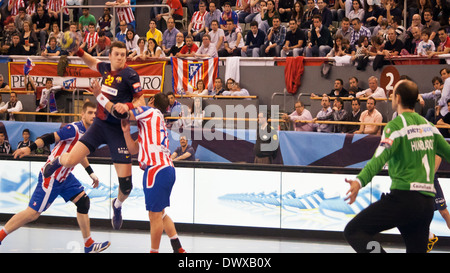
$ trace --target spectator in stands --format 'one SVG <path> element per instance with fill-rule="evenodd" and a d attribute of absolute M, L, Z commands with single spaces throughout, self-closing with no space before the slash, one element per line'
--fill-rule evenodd
<path fill-rule="evenodd" d="M 172 46 L 169 52 L 168 56 L 176 56 L 179 51 L 181 50 L 184 45 L 184 37 L 183 33 L 179 32 L 176 36 L 176 44 Z"/>
<path fill-rule="evenodd" d="M 0 96 L 0 108 L 4 106 L 5 104 L 5 103 L 2 98 L 1 93 Z M 4 114 L 0 114 L 0 120 L 3 120 L 4 118 Z"/>
<path fill-rule="evenodd" d="M 341 20 L 341 26 L 336 32 L 335 37 L 341 36 L 346 39 L 350 41 L 351 38 L 352 28 L 350 28 L 350 22 L 349 18 L 345 17 Z"/>
<path fill-rule="evenodd" d="M 19 15 L 19 10 L 21 7 L 25 7 L 25 1 L 23 0 L 8 0 L 7 5 L 7 10 L 12 18 L 12 19 L 16 19 L 14 18 Z"/>
<path fill-rule="evenodd" d="M 15 119 L 14 114 L 10 114 L 13 112 L 19 112 L 23 110 L 23 107 L 21 101 L 18 100 L 16 91 L 15 93 L 13 90 L 10 94 L 10 99 L 4 106 L 0 108 L 0 114 L 6 113 L 6 119 L 12 121 L 16 120 Z"/>
<path fill-rule="evenodd" d="M 302 1 L 296 1 L 294 4 L 291 15 L 291 19 L 294 19 L 296 22 L 299 28 L 300 28 L 304 11 L 304 7 Z"/>
<path fill-rule="evenodd" d="M 151 38 L 155 39 L 155 42 L 156 40 L 158 46 L 161 46 L 163 38 L 161 37 L 163 36 L 161 31 L 156 28 L 156 20 L 152 19 L 151 18 L 149 25 L 149 30 L 146 35 L 147 40 L 149 40 Z"/>
<path fill-rule="evenodd" d="M 128 28 L 126 38 L 126 43 L 125 43 L 127 50 L 127 55 L 131 54 L 132 52 L 138 48 L 139 35 L 136 34 L 134 30 Z M 99 41 L 100 39 L 100 32 L 98 32 L 99 34 Z"/>
<path fill-rule="evenodd" d="M 443 83 L 442 91 L 441 96 L 436 107 L 436 116 L 441 115 L 441 116 L 445 116 L 448 112 L 447 106 L 447 102 L 450 98 L 450 69 L 448 68 L 444 68 L 440 70 L 440 72 Z"/>
<path fill-rule="evenodd" d="M 313 21 L 313 16 L 319 13 L 319 11 L 315 4 L 314 0 L 307 0 L 307 7 L 302 17 L 300 28 L 303 29 L 310 29 L 312 25 Z"/>
<path fill-rule="evenodd" d="M 303 51 L 306 44 L 306 38 L 303 30 L 299 29 L 298 24 L 297 24 L 295 19 L 291 19 L 289 22 L 289 30 L 286 35 L 285 43 L 282 49 L 281 53 L 281 57 L 294 56 L 292 57 L 303 56 Z"/>
<path fill-rule="evenodd" d="M 422 107 L 426 107 L 426 101 L 431 101 L 432 106 L 433 105 L 437 105 L 438 102 L 441 96 L 443 87 L 443 82 L 441 78 L 437 76 L 436 76 L 432 78 L 433 89 L 435 90 L 425 93 L 423 93 L 419 94 L 419 102 Z M 430 107 L 427 111 L 425 115 L 426 119 L 434 124 L 436 124 L 436 110 L 434 107 Z"/>
<path fill-rule="evenodd" d="M 359 85 L 359 81 L 357 77 L 353 76 L 349 78 L 349 86 L 348 90 L 349 96 L 355 97 L 357 93 L 363 90 Z"/>
<path fill-rule="evenodd" d="M 274 57 L 280 57 L 281 51 L 285 43 L 286 37 L 286 30 L 285 26 L 281 24 L 280 18 L 276 17 L 272 17 L 272 27 L 268 29 L 267 36 L 267 40 L 264 45 L 262 45 L 260 49 L 260 53 L 261 57 L 271 56 Z"/>
<path fill-rule="evenodd" d="M 327 0 L 317 0 L 317 4 L 319 9 L 319 13 L 317 13 L 321 16 L 322 20 L 322 25 L 327 28 L 330 26 L 333 20 L 333 16 L 331 10 L 327 7 L 328 3 Z"/>
<path fill-rule="evenodd" d="M 48 56 L 60 56 L 61 52 L 61 48 L 56 44 L 56 38 L 52 37 L 51 37 L 49 41 L 49 46 L 44 49 L 44 50 L 41 54 L 41 56 L 47 57 Z"/>
<path fill-rule="evenodd" d="M 223 87 L 223 80 L 219 77 L 217 77 L 214 82 L 214 86 L 213 90 L 210 91 L 209 95 L 216 95 L 221 96 L 225 90 Z"/>
<path fill-rule="evenodd" d="M 180 136 L 180 145 L 174 152 L 171 156 L 172 160 L 175 161 L 183 160 L 188 161 L 195 161 L 195 152 L 194 148 L 190 145 L 188 143 L 186 136 Z"/>
<path fill-rule="evenodd" d="M 355 46 L 361 36 L 371 37 L 372 35 L 369 29 L 364 26 L 359 18 L 353 18 L 351 21 L 351 23 L 353 27 L 350 37 L 350 45 Z"/>
<path fill-rule="evenodd" d="M 368 82 L 369 88 L 357 93 L 356 96 L 358 98 L 364 97 L 381 98 L 386 98 L 386 94 L 385 91 L 382 87 L 378 86 L 378 78 L 374 76 L 370 76 L 372 77 L 369 77 Z"/>
<path fill-rule="evenodd" d="M 440 26 L 439 22 L 434 21 L 432 18 L 433 18 L 433 14 L 431 9 L 425 9 L 423 13 L 423 17 L 424 21 L 422 31 L 429 31 L 430 33 L 430 38 L 435 44 L 435 45 L 439 43 L 438 32 Z"/>
<path fill-rule="evenodd" d="M 422 40 L 422 33 L 419 27 L 413 27 L 409 33 L 408 31 L 409 34 L 405 42 L 404 50 L 402 54 L 402 55 L 406 55 L 404 51 L 405 51 L 406 50 L 409 54 L 413 55 L 417 55 L 417 49 L 419 45 L 419 44 Z M 429 33 L 430 32 L 426 31 L 427 35 L 427 36 L 429 40 Z"/>
<path fill-rule="evenodd" d="M 206 33 L 210 35 L 211 41 L 216 46 L 216 50 L 218 51 L 224 48 L 224 41 L 225 35 L 224 31 L 220 28 L 219 27 L 219 23 L 217 20 L 213 20 L 211 23 L 211 29 Z"/>
<path fill-rule="evenodd" d="M 438 47 L 437 48 L 436 52 L 433 52 L 428 56 L 432 57 L 436 55 L 446 54 L 450 53 L 450 38 L 447 33 L 445 27 L 441 27 L 438 31 L 438 35 L 439 39 L 440 42 Z"/>
<path fill-rule="evenodd" d="M 414 14 L 412 17 L 411 25 L 407 28 L 407 32 L 411 32 L 412 30 L 412 28 L 417 27 L 421 30 L 423 29 L 423 26 L 421 22 L 421 16 L 418 14 Z"/>
<path fill-rule="evenodd" d="M 35 33 L 32 29 L 31 26 L 31 22 L 27 21 L 26 20 L 23 24 L 24 31 L 21 34 L 20 42 L 24 47 L 25 51 L 25 55 L 36 55 L 39 42 Z"/>
<path fill-rule="evenodd" d="M 225 89 L 225 91 L 231 91 L 233 86 L 235 82 L 235 80 L 231 78 L 229 78 L 228 80 L 227 78 Z"/>
<path fill-rule="evenodd" d="M 79 19 L 79 28 L 82 33 L 86 33 L 89 32 L 89 26 L 91 23 L 94 24 L 94 29 L 95 31 L 95 26 L 97 22 L 94 16 L 89 12 L 89 8 L 82 8 L 82 14 L 83 14 Z"/>
<path fill-rule="evenodd" d="M 105 35 L 109 38 L 113 38 L 113 36 L 111 30 L 111 18 L 110 9 L 106 7 L 105 9 L 104 7 L 104 14 L 98 19 L 97 24 L 97 32 L 101 31 L 100 30 L 105 32 Z"/>
<path fill-rule="evenodd" d="M 49 39 L 51 37 L 55 37 L 57 42 L 57 45 L 60 46 L 61 46 L 61 41 L 63 37 L 64 33 L 60 31 L 59 23 L 57 22 L 53 22 L 51 26 L 52 28 L 52 30 L 49 35 Z M 49 41 L 48 39 L 46 46 L 50 45 L 49 44 Z"/>
<path fill-rule="evenodd" d="M 258 113 L 258 129 L 256 135 L 256 139 L 254 147 L 254 152 L 255 156 L 254 163 L 261 164 L 271 164 L 276 157 L 278 153 L 279 147 L 279 139 L 275 128 L 271 126 L 268 122 L 268 118 L 267 113 L 262 111 Z"/>
<path fill-rule="evenodd" d="M 334 83 L 334 87 L 328 95 L 330 97 L 348 97 L 348 92 L 344 87 L 344 83 L 342 79 L 336 79 Z"/>
<path fill-rule="evenodd" d="M 134 1 L 124 0 L 115 0 L 117 1 L 110 2 L 106 2 L 105 5 L 110 6 L 116 6 L 116 12 L 118 19 L 118 21 L 125 21 L 127 28 L 131 29 L 136 30 L 136 23 L 133 11 L 131 7 L 129 5 Z"/>
<path fill-rule="evenodd" d="M 421 23 L 424 24 L 425 24 L 424 15 L 425 10 L 428 9 L 432 10 L 432 5 L 430 0 L 418 0 L 417 3 L 417 9 L 415 13 L 418 14 L 421 18 Z"/>
<path fill-rule="evenodd" d="M 231 19 L 227 21 L 227 33 L 224 39 L 224 49 L 220 50 L 217 54 L 221 57 L 234 56 L 240 56 L 241 54 L 241 49 L 244 45 L 244 40 L 241 32 L 238 32 L 232 20 Z"/>
<path fill-rule="evenodd" d="M 19 142 L 17 146 L 17 149 L 19 149 L 23 147 L 28 147 L 32 144 L 34 143 L 30 138 L 30 130 L 28 129 L 24 129 L 22 132 L 22 138 L 24 138 L 20 141 Z"/>
<path fill-rule="evenodd" d="M 154 58 L 165 57 L 165 55 L 161 47 L 159 46 L 154 38 L 149 38 L 147 44 L 147 49 L 144 53 L 144 60 L 148 58 Z"/>
<path fill-rule="evenodd" d="M 295 111 L 290 114 L 291 115 L 283 114 L 282 118 L 287 122 L 292 122 L 294 127 L 295 132 L 296 131 L 313 131 L 313 127 L 312 123 L 300 122 L 298 121 L 306 121 L 311 120 L 313 119 L 311 114 L 309 110 L 305 109 L 304 103 L 298 100 L 295 104 Z"/>
<path fill-rule="evenodd" d="M 220 10 L 216 8 L 216 3 L 215 1 L 211 1 L 209 4 L 209 11 L 205 16 L 205 27 L 206 33 L 210 33 L 209 32 L 212 28 L 212 23 L 214 20 L 218 22 L 220 22 L 222 14 Z"/>
<path fill-rule="evenodd" d="M 12 35 L 12 43 L 8 49 L 8 55 L 26 55 L 26 52 L 24 47 L 20 42 L 20 36 L 19 32 L 17 32 Z"/>
<path fill-rule="evenodd" d="M 207 13 L 206 9 L 206 5 L 204 1 L 200 1 L 199 6 L 199 10 L 195 12 L 194 13 L 192 17 L 187 30 L 187 34 L 191 35 L 193 36 L 195 41 L 201 41 L 201 38 L 204 33 L 205 27 L 205 17 Z"/>
<path fill-rule="evenodd" d="M 11 91 L 10 86 L 4 81 L 4 77 L 1 73 L 0 76 L 0 91 Z"/>
<path fill-rule="evenodd" d="M 98 34 L 98 41 L 95 50 L 94 56 L 108 56 L 111 43 L 111 41 L 106 35 L 104 31 L 99 31 Z"/>
<path fill-rule="evenodd" d="M 336 97 L 333 103 L 333 107 L 332 108 L 333 112 L 332 119 L 334 121 L 345 121 L 345 120 L 347 116 L 347 112 L 344 108 L 344 102 L 342 98 L 340 97 Z M 343 125 L 341 124 L 334 124 L 333 132 L 337 133 L 341 133 L 343 129 Z"/>
<path fill-rule="evenodd" d="M 369 38 L 365 36 L 361 36 L 356 46 L 356 51 L 355 53 L 352 57 L 352 61 L 354 61 L 357 65 L 357 70 L 361 70 L 364 71 L 368 63 L 369 59 L 369 54 L 371 47 L 370 43 L 369 42 Z"/>
<path fill-rule="evenodd" d="M 389 24 L 390 28 L 393 28 L 395 31 L 397 35 L 397 39 L 398 39 L 404 43 L 408 35 L 405 28 L 404 27 L 401 23 L 402 22 L 402 18 L 396 16 L 395 18 L 394 16 Z"/>
<path fill-rule="evenodd" d="M 144 59 L 144 54 L 146 50 L 146 40 L 144 37 L 140 37 L 138 41 L 138 47 L 135 49 L 133 51 L 128 57 L 133 61 L 135 61 L 139 59 Z"/>
<path fill-rule="evenodd" d="M 261 18 L 261 22 L 258 27 L 259 28 L 265 32 L 263 33 L 268 33 L 268 29 L 272 27 L 273 26 L 272 22 L 274 17 L 275 17 L 279 18 L 279 14 L 275 7 L 275 3 L 273 0 L 269 0 L 265 2 L 267 2 L 267 6 L 261 8 L 261 13 L 260 11 Z"/>
<path fill-rule="evenodd" d="M 285 0 L 283 1 L 279 1 L 278 4 L 278 12 L 280 15 L 280 20 L 283 22 L 290 22 L 288 21 L 292 18 L 292 14 L 294 7 L 294 0 Z"/>
<path fill-rule="evenodd" d="M 48 0 L 47 3 L 47 10 L 51 20 L 51 23 L 56 22 L 60 23 L 61 19 L 60 20 L 61 11 L 62 7 L 66 5 L 66 0 Z M 65 21 L 69 21 L 69 11 L 66 7 L 62 12 L 63 18 L 63 22 Z"/>
<path fill-rule="evenodd" d="M 306 50 L 306 57 L 313 57 L 317 56 L 320 57 L 324 57 L 328 54 L 331 49 L 333 45 L 333 40 L 330 32 L 328 28 L 324 27 L 322 24 L 322 19 L 320 15 L 314 15 L 313 22 L 313 28 L 311 31 L 311 37 L 310 42 Z"/>
<path fill-rule="evenodd" d="M 388 24 L 389 22 L 390 24 L 394 17 L 402 17 L 402 11 L 398 6 L 398 2 L 397 4 L 396 0 L 386 0 L 385 10 L 382 10 L 382 16 L 388 20 Z"/>
<path fill-rule="evenodd" d="M 0 154 L 12 154 L 12 150 L 9 141 L 5 139 L 5 134 L 4 132 L 0 132 Z"/>
<path fill-rule="evenodd" d="M 224 7 L 223 5 L 223 10 L 222 14 L 220 18 L 220 28 L 224 30 L 224 31 L 228 31 L 227 22 L 228 20 L 232 20 L 233 24 L 237 27 L 239 23 L 237 13 L 233 10 L 232 10 L 230 2 L 225 2 Z"/>
<path fill-rule="evenodd" d="M 95 23 L 90 22 L 88 28 L 88 33 L 85 34 L 82 44 L 81 43 L 80 48 L 84 49 L 87 52 L 92 55 L 97 45 L 99 36 L 97 32 L 96 33 Z"/>
<path fill-rule="evenodd" d="M 360 122 L 365 123 L 382 123 L 383 119 L 382 115 L 381 114 L 376 108 L 376 101 L 373 97 L 369 97 L 366 102 L 366 106 L 367 110 L 366 110 L 361 113 Z M 381 135 L 381 127 L 383 127 L 379 125 L 365 124 L 361 124 L 359 130 L 358 130 L 353 133 L 358 134 L 362 134 Z"/>
<path fill-rule="evenodd" d="M 347 113 L 346 117 L 343 121 L 352 122 L 360 122 L 361 110 L 360 100 L 357 98 L 353 98 L 351 102 L 352 111 Z M 342 127 L 342 132 L 345 133 L 353 133 L 359 129 L 361 127 L 358 125 L 353 125 L 347 124 Z"/>
<path fill-rule="evenodd" d="M 169 5 L 170 9 L 170 10 L 164 13 L 157 13 L 155 17 L 157 26 L 157 28 L 163 31 L 163 33 L 166 29 L 166 20 L 164 20 L 164 17 L 173 18 L 174 20 L 174 26 L 175 24 L 175 20 L 182 20 L 183 18 L 183 11 L 182 6 L 180 0 L 168 0 L 165 4 Z"/>
<path fill-rule="evenodd" d="M 399 56 L 404 46 L 403 42 L 398 39 L 397 38 L 397 34 L 395 30 L 396 29 L 390 28 L 388 30 L 388 40 L 385 42 L 384 47 L 385 57 Z"/>
<path fill-rule="evenodd" d="M 2 32 L 3 42 L 2 48 L 2 52 L 3 54 L 7 54 L 9 47 L 12 45 L 13 41 L 13 35 L 17 33 L 19 33 L 18 32 L 15 27 L 14 22 L 12 19 L 8 19 L 4 21 L 6 26 L 5 28 Z"/>
<path fill-rule="evenodd" d="M 350 45 L 348 40 L 343 38 L 342 36 L 337 36 L 337 34 L 334 40 L 334 45 L 333 47 L 327 55 L 327 57 L 340 57 L 351 54 L 352 53 Z"/>
<path fill-rule="evenodd" d="M 428 31 L 424 31 L 421 33 L 421 37 L 422 39 L 419 43 L 416 49 L 417 49 L 417 55 L 424 56 L 429 56 L 431 53 L 436 51 L 435 45 L 434 45 L 433 41 L 429 39 L 430 35 Z"/>
<path fill-rule="evenodd" d="M 195 54 L 196 57 L 214 57 L 212 58 L 218 57 L 218 54 L 215 45 L 212 43 L 211 42 L 209 34 L 205 34 L 202 38 L 202 44 Z"/>
<path fill-rule="evenodd" d="M 364 9 L 364 17 L 362 21 L 365 26 L 371 30 L 378 25 L 378 18 L 379 18 L 381 14 L 381 10 L 379 6 L 380 5 L 375 4 L 374 0 L 365 0 Z"/>
<path fill-rule="evenodd" d="M 194 43 L 194 39 L 192 35 L 187 35 L 185 38 L 185 44 L 181 49 L 176 55 L 178 57 L 193 57 L 198 49 L 198 46 Z"/>
<path fill-rule="evenodd" d="M 120 41 L 121 42 L 126 43 L 126 35 L 128 30 L 126 22 L 123 19 L 119 24 L 120 31 L 117 32 L 115 37 L 116 39 L 116 41 Z"/>
<path fill-rule="evenodd" d="M 19 10 L 18 15 L 15 17 L 14 22 L 15 26 L 18 31 L 23 32 L 23 23 L 26 21 L 31 21 L 31 16 L 26 13 L 26 8 L 24 7 L 20 7 Z"/>
<path fill-rule="evenodd" d="M 179 32 L 179 31 L 175 26 L 175 22 L 174 18 L 170 17 L 167 21 L 167 29 L 164 31 L 162 41 L 162 48 L 166 56 L 168 56 L 171 49 L 176 43 L 176 36 Z"/>
<path fill-rule="evenodd" d="M 248 31 L 246 37 L 245 41 L 245 45 L 241 48 L 241 56 L 244 57 L 250 56 L 253 57 L 259 57 L 260 55 L 260 48 L 264 43 L 266 36 L 266 35 L 263 31 L 258 28 L 258 24 L 255 20 L 250 23 L 250 31 Z"/>
<path fill-rule="evenodd" d="M 230 86 L 231 88 L 232 89 L 223 91 L 222 95 L 225 96 L 240 96 L 244 97 L 246 96 L 250 96 L 250 95 L 247 89 L 243 88 L 242 89 L 239 83 L 234 81 Z"/>
<path fill-rule="evenodd" d="M 313 120 L 313 122 L 316 122 L 317 120 L 322 121 L 331 119 L 333 114 L 332 108 L 330 106 L 330 99 L 325 93 L 322 97 L 321 102 L 322 109 L 318 112 L 316 116 Z M 313 125 L 315 131 L 320 132 L 328 132 L 326 133 L 332 132 L 333 128 L 333 124 L 315 123 Z"/>

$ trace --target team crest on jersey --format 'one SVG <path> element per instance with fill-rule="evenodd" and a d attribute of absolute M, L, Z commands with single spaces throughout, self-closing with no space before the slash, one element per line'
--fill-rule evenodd
<path fill-rule="evenodd" d="M 116 76 L 116 81 L 117 83 L 121 83 L 122 79 L 121 75 L 120 77 L 119 75 L 117 78 Z"/>
<path fill-rule="evenodd" d="M 385 138 L 387 139 L 383 139 L 380 143 L 380 147 L 381 146 L 385 148 L 390 148 L 392 146 L 393 142 L 393 140 L 388 138 Z"/>

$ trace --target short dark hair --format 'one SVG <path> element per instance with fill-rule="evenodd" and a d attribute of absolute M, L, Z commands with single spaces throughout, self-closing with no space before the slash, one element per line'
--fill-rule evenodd
<path fill-rule="evenodd" d="M 82 110 L 84 113 L 88 107 L 95 108 L 93 109 L 97 108 L 97 105 L 94 103 L 90 101 L 86 101 L 83 105 Z"/>
<path fill-rule="evenodd" d="M 161 92 L 154 95 L 154 104 L 155 108 L 159 109 L 162 113 L 165 113 L 169 105 L 169 101 L 167 95 Z"/>
<path fill-rule="evenodd" d="M 124 43 L 120 41 L 116 41 L 112 43 L 111 42 L 110 50 L 110 54 L 112 53 L 113 49 L 113 48 L 117 48 L 122 49 L 122 48 L 126 49 L 126 47 L 125 43 Z"/>
<path fill-rule="evenodd" d="M 402 80 L 398 82 L 394 88 L 394 94 L 399 95 L 401 99 L 401 105 L 406 108 L 410 109 L 414 109 L 418 98 L 419 92 L 417 85 L 417 84 L 410 80 Z"/>

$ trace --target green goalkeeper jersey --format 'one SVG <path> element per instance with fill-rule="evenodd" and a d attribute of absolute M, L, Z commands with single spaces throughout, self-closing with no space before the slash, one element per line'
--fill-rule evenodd
<path fill-rule="evenodd" d="M 386 125 L 382 135 L 380 144 L 371 160 L 366 165 L 357 177 L 363 186 L 367 185 L 378 172 L 382 169 L 386 162 L 388 162 L 388 170 L 392 183 L 390 189 L 414 191 L 418 191 L 426 195 L 435 196 L 434 182 L 435 156 L 436 154 L 448 161 L 450 160 L 450 146 L 437 129 L 423 117 L 416 113 L 412 112 L 404 112 Z"/>

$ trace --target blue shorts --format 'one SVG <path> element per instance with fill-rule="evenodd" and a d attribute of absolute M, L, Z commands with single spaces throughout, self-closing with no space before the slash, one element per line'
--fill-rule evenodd
<path fill-rule="evenodd" d="M 175 168 L 171 166 L 163 165 L 159 166 L 150 166 L 146 168 L 144 172 L 143 183 L 143 188 L 145 197 L 146 209 L 148 211 L 156 212 L 160 212 L 166 207 L 170 206 L 170 197 L 173 186 L 175 182 Z"/>
<path fill-rule="evenodd" d="M 92 154 L 101 144 L 106 144 L 109 149 L 113 163 L 131 164 L 132 159 L 127 147 L 123 134 L 122 128 L 120 123 L 116 124 L 108 122 L 95 118 L 93 123 L 83 136 L 81 137 L 79 141 L 86 145 Z"/>
<path fill-rule="evenodd" d="M 442 190 L 437 177 L 435 174 L 434 183 L 434 187 L 436 191 L 435 198 L 435 210 L 443 210 L 447 208 L 446 201 Z"/>
<path fill-rule="evenodd" d="M 40 213 L 48 209 L 56 198 L 60 196 L 67 202 L 74 198 L 84 190 L 83 186 L 73 174 L 69 174 L 65 181 L 61 183 L 51 177 L 44 179 L 41 172 L 38 179 L 38 183 L 29 203 L 29 207 Z"/>

